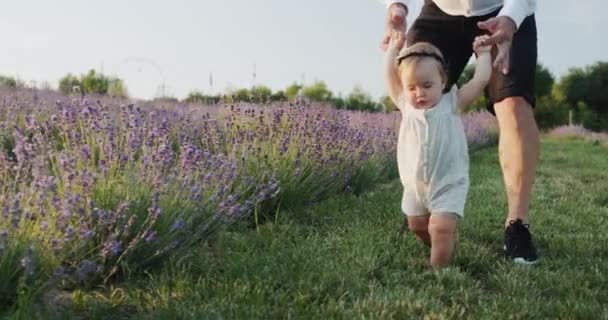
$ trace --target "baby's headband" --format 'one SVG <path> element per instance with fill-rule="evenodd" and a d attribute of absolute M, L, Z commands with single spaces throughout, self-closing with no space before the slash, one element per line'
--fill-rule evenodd
<path fill-rule="evenodd" d="M 418 51 L 414 51 L 406 54 L 402 56 L 398 56 L 397 59 L 397 65 L 398 65 L 405 59 L 416 56 L 425 57 L 430 57 L 435 59 L 445 68 L 446 68 L 446 64 L 443 58 L 439 55 L 435 53 L 431 52 Z"/>

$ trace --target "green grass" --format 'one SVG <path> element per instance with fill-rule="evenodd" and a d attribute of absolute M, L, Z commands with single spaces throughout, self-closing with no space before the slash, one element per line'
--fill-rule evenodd
<path fill-rule="evenodd" d="M 50 292 L 40 300 L 23 305 L 11 316 L 73 319 L 274 319 L 407 319 L 411 318 L 446 319 L 456 318 L 479 319 L 608 319 L 608 249 L 608 147 L 580 141 L 544 140 L 531 209 L 532 232 L 542 257 L 541 264 L 530 267 L 513 265 L 502 258 L 501 251 L 506 204 L 496 148 L 477 150 L 471 157 L 471 187 L 464 220 L 459 224 L 458 241 L 453 266 L 440 271 L 431 271 L 426 266 L 429 251 L 410 234 L 399 235 L 402 218 L 399 209 L 401 189 L 397 181 L 376 188 L 358 197 L 350 195 L 339 196 L 313 206 L 281 214 L 277 222 L 264 224 L 257 230 L 240 230 L 222 233 L 212 247 L 204 246 L 181 261 L 168 261 L 162 272 L 142 275 L 111 287 L 89 292 Z"/>

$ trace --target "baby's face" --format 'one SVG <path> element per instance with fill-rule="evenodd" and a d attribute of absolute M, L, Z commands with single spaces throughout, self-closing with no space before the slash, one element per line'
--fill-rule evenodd
<path fill-rule="evenodd" d="M 407 102 L 416 108 L 430 108 L 436 105 L 441 98 L 443 89 L 445 84 L 443 80 L 436 61 L 429 59 L 423 59 L 406 67 L 401 74 L 401 80 L 403 84 L 403 88 Z"/>

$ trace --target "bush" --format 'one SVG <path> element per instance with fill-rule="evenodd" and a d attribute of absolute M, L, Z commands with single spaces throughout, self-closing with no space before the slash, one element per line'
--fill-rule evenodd
<path fill-rule="evenodd" d="M 14 78 L 0 75 L 0 87 L 16 88 L 18 86 L 18 82 Z"/>
<path fill-rule="evenodd" d="M 115 97 L 127 97 L 128 95 L 126 86 L 122 80 L 118 78 L 112 78 L 96 72 L 96 71 L 92 69 L 85 75 L 81 75 L 80 78 L 70 73 L 59 80 L 59 91 L 64 94 L 76 93 L 85 94 L 94 94 L 109 95 Z"/>
<path fill-rule="evenodd" d="M 209 104 L 208 105 L 214 104 L 218 104 L 222 99 L 222 97 L 218 95 L 219 96 L 206 95 L 199 91 L 193 91 L 188 94 L 188 95 L 186 99 L 184 99 L 184 102 L 189 103 Z"/>
<path fill-rule="evenodd" d="M 59 80 L 59 91 L 67 96 L 75 90 L 77 90 L 79 94 L 80 93 L 82 92 L 81 83 L 78 77 L 75 76 L 70 73 L 65 76 Z"/>
<path fill-rule="evenodd" d="M 537 99 L 534 113 L 538 127 L 541 129 L 547 129 L 566 124 L 569 122 L 569 106 L 559 101 L 550 95 L 546 95 Z"/>

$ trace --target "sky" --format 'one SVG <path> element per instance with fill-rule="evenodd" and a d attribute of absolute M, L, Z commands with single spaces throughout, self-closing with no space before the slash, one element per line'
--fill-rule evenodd
<path fill-rule="evenodd" d="M 385 94 L 381 65 L 383 54 L 378 46 L 383 32 L 386 9 L 378 0 L 109 0 L 100 1 L 80 0 L 20 0 L 5 1 L 0 12 L 0 74 L 16 77 L 31 84 L 49 83 L 56 88 L 59 79 L 67 73 L 82 74 L 92 68 L 125 80 L 130 95 L 137 98 L 151 98 L 164 93 L 181 99 L 194 89 L 209 94 L 223 93 L 234 88 L 249 88 L 253 85 L 265 85 L 276 91 L 296 82 L 308 85 L 317 80 L 325 81 L 333 93 L 347 95 L 356 85 L 376 99 Z M 600 60 L 608 61 L 608 19 L 604 18 L 608 11 L 608 2 L 601 0 L 538 0 L 536 15 L 538 32 L 539 59 L 557 78 L 572 67 L 583 67 Z"/>

